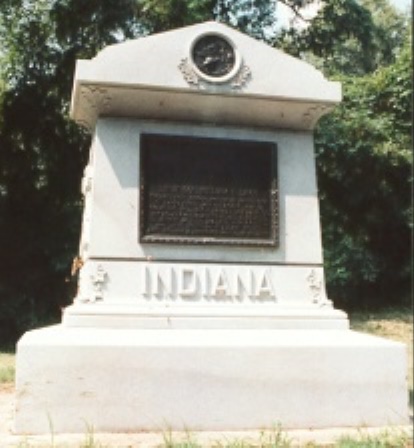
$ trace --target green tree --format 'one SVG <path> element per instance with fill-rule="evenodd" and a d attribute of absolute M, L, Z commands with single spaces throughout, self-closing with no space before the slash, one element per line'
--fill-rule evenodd
<path fill-rule="evenodd" d="M 403 45 L 404 37 L 408 24 L 408 18 L 404 15 L 397 12 L 395 8 L 391 6 L 388 0 L 326 0 L 321 2 L 317 15 L 310 21 L 302 20 L 299 9 L 299 22 L 302 26 L 288 28 L 281 31 L 275 41 L 275 45 L 294 55 L 304 58 L 324 71 L 326 75 L 331 76 L 336 73 L 360 76 L 374 71 L 379 67 L 393 63 L 398 51 Z"/>
<path fill-rule="evenodd" d="M 410 38 L 406 42 L 393 64 L 379 69 L 373 74 L 362 77 L 342 77 L 344 100 L 334 113 L 323 119 L 316 135 L 316 143 L 319 171 L 318 175 L 321 194 L 325 255 L 331 295 L 347 308 L 389 306 L 394 304 L 409 303 L 410 280 L 411 193 L 412 142 L 411 138 L 412 96 L 412 67 Z"/>
<path fill-rule="evenodd" d="M 181 27 L 208 20 L 216 20 L 230 25 L 254 37 L 265 40 L 274 34 L 274 26 L 276 19 L 275 13 L 277 0 L 153 0 L 145 0 L 137 3 L 137 13 L 140 23 L 148 34 L 164 31 L 168 29 Z"/>

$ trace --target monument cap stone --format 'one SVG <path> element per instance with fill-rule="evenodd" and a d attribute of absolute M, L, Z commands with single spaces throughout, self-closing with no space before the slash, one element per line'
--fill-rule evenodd
<path fill-rule="evenodd" d="M 71 117 L 92 131 L 98 116 L 111 116 L 171 120 L 182 120 L 200 123 L 259 126 L 287 129 L 312 130 L 321 116 L 329 112 L 341 99 L 341 83 L 326 80 L 322 73 L 306 62 L 297 59 L 220 23 L 208 22 L 105 47 L 93 60 L 81 60 L 77 62 L 71 108 Z M 211 76 L 203 72 L 197 65 L 201 57 L 205 58 L 204 64 L 224 64 L 207 53 L 218 42 L 227 42 L 230 50 L 234 50 L 234 66 L 225 76 Z M 198 49 L 198 54 L 194 55 L 194 48 Z M 201 43 L 208 48 L 201 49 Z"/>

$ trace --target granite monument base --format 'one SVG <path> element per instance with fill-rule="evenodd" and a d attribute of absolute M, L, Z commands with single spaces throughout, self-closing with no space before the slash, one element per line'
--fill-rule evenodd
<path fill-rule="evenodd" d="M 175 430 L 237 430 L 270 428 L 279 423 L 285 429 L 403 425 L 408 423 L 408 404 L 405 345 L 348 330 L 230 329 L 136 329 L 74 328 L 59 325 L 26 333 L 18 344 L 17 363 L 15 432 L 22 434 L 57 432 L 84 432 L 91 428 L 96 432 L 125 432 Z"/>

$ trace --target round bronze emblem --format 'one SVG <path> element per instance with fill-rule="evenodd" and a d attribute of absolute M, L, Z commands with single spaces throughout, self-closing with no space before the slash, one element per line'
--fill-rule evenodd
<path fill-rule="evenodd" d="M 214 78 L 221 78 L 229 74 L 234 69 L 236 62 L 236 55 L 233 46 L 224 38 L 215 34 L 209 34 L 201 37 L 194 43 L 191 56 L 195 65 L 199 71 L 208 76 Z"/>

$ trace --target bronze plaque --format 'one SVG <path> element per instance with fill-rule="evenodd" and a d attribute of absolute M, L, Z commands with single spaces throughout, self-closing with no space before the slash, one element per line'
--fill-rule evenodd
<path fill-rule="evenodd" d="M 226 39 L 218 35 L 213 34 L 204 36 L 197 40 L 192 51 L 192 57 L 195 64 L 200 71 L 209 76 L 216 77 L 222 77 L 231 72 L 236 62 L 236 58 L 234 49 Z"/>
<path fill-rule="evenodd" d="M 144 243 L 173 243 L 277 246 L 278 223 L 276 147 L 274 143 L 258 141 L 249 141 L 147 134 L 141 136 L 140 209 L 140 241 Z"/>

